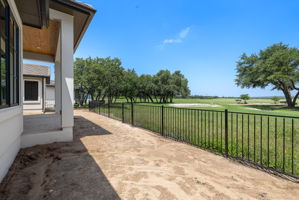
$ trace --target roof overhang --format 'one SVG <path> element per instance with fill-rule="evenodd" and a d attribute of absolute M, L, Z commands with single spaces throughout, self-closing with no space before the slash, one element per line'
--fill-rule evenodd
<path fill-rule="evenodd" d="M 83 37 L 93 18 L 96 12 L 97 11 L 90 6 L 86 4 L 72 0 L 50 0 L 49 8 L 53 9 L 74 16 L 74 50 L 76 50 L 80 43 Z"/>
<path fill-rule="evenodd" d="M 53 40 L 53 38 L 57 38 L 56 32 L 60 30 L 52 26 L 56 25 L 49 15 L 49 10 L 52 9 L 74 16 L 74 51 L 76 50 L 80 43 L 84 35 L 96 12 L 92 7 L 86 4 L 72 0 L 15 0 L 17 6 L 24 26 L 24 52 L 26 52 L 26 55 L 36 55 L 55 56 L 52 51 L 50 52 L 45 52 L 45 48 L 40 48 L 46 45 L 53 47 L 52 49 L 56 50 L 54 47 L 58 42 Z M 31 38 L 27 38 L 27 42 L 29 42 L 32 44 L 25 44 L 26 39 L 26 35 Z M 55 33 L 54 36 L 46 33 Z M 36 45 L 36 43 L 43 43 L 40 45 Z M 26 49 L 26 46 L 30 46 L 30 48 Z M 25 33 L 26 31 L 31 33 Z M 50 38 L 44 38 L 48 36 Z M 41 38 L 36 38 L 38 36 Z M 49 44 L 51 43 L 56 43 L 54 44 Z M 32 33 L 36 32 L 36 34 Z M 48 44 L 44 44 L 48 42 Z"/>
<path fill-rule="evenodd" d="M 25 25 L 37 28 L 46 28 L 48 27 L 49 17 L 49 0 L 15 0 L 15 2 L 17 6 L 22 20 L 24 25 Z"/>

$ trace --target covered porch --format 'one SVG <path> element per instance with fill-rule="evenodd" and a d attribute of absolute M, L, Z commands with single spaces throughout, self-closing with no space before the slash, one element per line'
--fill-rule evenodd
<path fill-rule="evenodd" d="M 74 123 L 73 118 L 74 89 L 73 78 L 73 55 L 83 36 L 95 12 L 90 6 L 74 1 L 57 1 L 53 0 L 47 1 L 41 1 L 39 6 L 35 6 L 37 1 L 30 0 L 28 1 L 17 1 L 16 3 L 23 21 L 23 59 L 30 60 L 37 62 L 53 63 L 55 70 L 55 110 L 49 113 L 45 113 L 38 111 L 24 111 L 23 117 L 24 121 L 23 132 L 21 142 L 21 147 L 28 147 L 41 144 L 45 144 L 54 142 L 69 141 L 73 140 L 73 127 Z M 23 88 L 22 96 L 24 102 L 24 92 L 25 88 Z M 38 12 L 31 11 L 37 8 Z"/>

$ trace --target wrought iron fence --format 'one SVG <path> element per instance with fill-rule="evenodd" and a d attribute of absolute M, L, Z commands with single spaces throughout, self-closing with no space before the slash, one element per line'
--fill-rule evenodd
<path fill-rule="evenodd" d="M 199 109 L 182 108 L 163 106 L 123 103 L 104 104 L 95 101 L 89 103 L 89 110 L 130 124 L 135 126 L 150 130 L 163 136 L 194 145 L 215 152 L 231 157 L 247 161 L 277 172 L 290 175 L 299 179 L 299 135 L 297 130 L 299 130 L 299 117 L 260 114 L 236 112 L 231 112 L 227 110 L 222 111 Z"/>

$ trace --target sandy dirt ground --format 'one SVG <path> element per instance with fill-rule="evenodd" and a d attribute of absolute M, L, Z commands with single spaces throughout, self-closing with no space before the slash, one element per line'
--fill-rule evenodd
<path fill-rule="evenodd" d="M 299 193 L 299 184 L 269 174 L 240 164 L 231 160 L 227 159 L 188 145 L 165 139 L 150 132 L 129 126 L 120 122 L 86 111 L 80 110 L 75 113 L 74 141 L 67 143 L 59 143 L 28 148 L 21 151 L 18 156 L 8 175 L 0 186 L 0 199 L 19 200 L 77 200 L 152 199 L 172 200 L 179 199 L 185 200 L 210 199 L 276 199 L 283 200 L 298 199 Z"/>

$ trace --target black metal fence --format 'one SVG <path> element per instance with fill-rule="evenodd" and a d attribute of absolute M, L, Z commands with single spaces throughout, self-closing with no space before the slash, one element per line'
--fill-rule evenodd
<path fill-rule="evenodd" d="M 250 162 L 269 169 L 298 178 L 299 176 L 299 135 L 297 130 L 299 130 L 299 117 L 257 114 L 251 113 L 231 112 L 227 110 L 221 111 L 198 109 L 180 108 L 164 106 L 148 105 L 124 103 L 102 104 L 94 101 L 89 103 L 89 110 L 130 124 L 135 126 L 150 130 L 166 137 L 198 146 L 205 149 Z"/>

